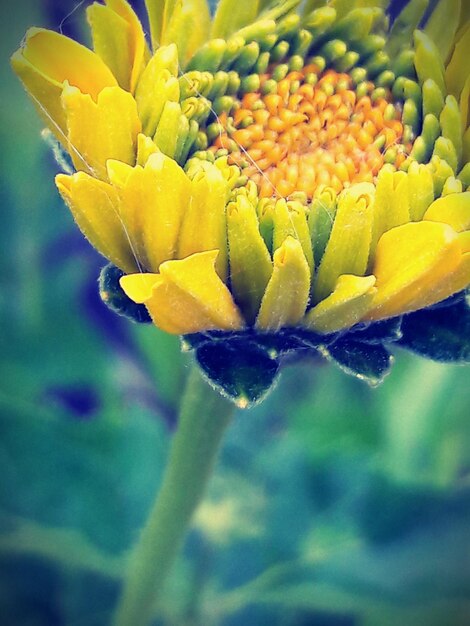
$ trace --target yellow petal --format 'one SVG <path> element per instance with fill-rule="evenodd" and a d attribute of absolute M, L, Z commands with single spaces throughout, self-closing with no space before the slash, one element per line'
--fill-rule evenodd
<path fill-rule="evenodd" d="M 410 218 L 413 222 L 422 220 L 424 213 L 434 200 L 434 185 L 432 175 L 428 167 L 413 161 L 407 173 L 408 177 L 408 194 Z"/>
<path fill-rule="evenodd" d="M 56 184 L 63 198 L 71 210 L 75 220 L 84 235 L 96 249 L 113 263 L 126 272 L 135 272 L 138 268 L 127 235 L 126 229 L 119 214 L 119 200 L 116 192 L 111 185 L 98 180 L 84 173 L 80 172 L 71 176 L 61 174 L 56 177 Z"/>
<path fill-rule="evenodd" d="M 238 0 L 220 0 L 218 3 L 212 26 L 211 35 L 212 38 L 226 38 L 243 27 L 254 22 L 257 16 L 259 0 L 251 0 L 248 2 L 241 2 Z"/>
<path fill-rule="evenodd" d="M 430 17 L 426 25 L 425 31 L 436 45 L 441 55 L 442 61 L 446 61 L 452 49 L 455 35 L 459 26 L 461 8 L 462 0 L 439 0 Z M 445 28 L 442 27 L 445 22 Z"/>
<path fill-rule="evenodd" d="M 137 151 L 136 164 L 143 166 L 146 164 L 148 159 L 151 155 L 159 152 L 158 148 L 155 144 L 151 138 L 141 133 L 137 138 Z"/>
<path fill-rule="evenodd" d="M 120 279 L 120 283 L 127 296 L 137 304 L 145 304 L 151 297 L 154 286 L 161 281 L 160 275 L 155 273 L 140 273 L 125 276 Z"/>
<path fill-rule="evenodd" d="M 330 333 L 349 328 L 359 322 L 370 308 L 373 298 L 377 291 L 374 286 L 376 281 L 374 276 L 359 277 L 351 275 L 342 275 L 338 279 L 333 293 L 307 313 L 302 325 L 318 333 Z"/>
<path fill-rule="evenodd" d="M 364 318 L 368 320 L 375 320 L 390 317 L 419 309 L 427 305 L 437 284 L 455 271 L 461 260 L 462 250 L 457 233 L 449 225 L 428 221 L 406 224 L 385 233 L 378 243 L 373 271 L 377 279 L 377 293 L 373 300 L 372 309 Z"/>
<path fill-rule="evenodd" d="M 112 71 L 116 77 L 120 86 L 124 89 L 134 92 L 138 78 L 145 64 L 146 48 L 145 37 L 139 20 L 129 4 L 124 0 L 105 0 L 105 6 L 96 2 L 87 8 L 87 15 L 92 31 L 95 52 L 99 55 Z"/>
<path fill-rule="evenodd" d="M 205 171 L 200 173 L 193 179 L 191 189 L 191 200 L 186 206 L 178 244 L 177 258 L 184 258 L 197 252 L 203 252 L 209 250 L 219 250 L 219 255 L 216 264 L 217 271 L 222 280 L 226 280 L 228 273 L 228 263 L 226 221 L 225 209 L 227 194 L 227 184 L 222 175 L 215 166 L 207 167 Z"/>
<path fill-rule="evenodd" d="M 211 21 L 210 12 L 207 0 L 188 0 L 176 2 L 173 0 L 167 0 L 167 4 L 174 7 L 169 18 L 163 25 L 161 40 L 162 45 L 176 44 L 183 67 L 188 59 L 196 52 L 209 37 L 210 27 Z"/>
<path fill-rule="evenodd" d="M 436 222 L 441 222 L 450 225 L 455 231 L 460 232 L 470 229 L 470 192 L 454 193 L 438 199 L 429 207 L 424 216 L 424 220 Z"/>
<path fill-rule="evenodd" d="M 460 248 L 461 255 L 455 268 L 439 280 L 434 283 L 433 287 L 423 299 L 422 307 L 429 306 L 439 302 L 467 288 L 470 284 L 470 232 L 466 232 L 458 235 L 457 240 L 457 244 Z"/>
<path fill-rule="evenodd" d="M 115 77 L 99 56 L 80 44 L 60 34 L 44 29 L 32 28 L 27 32 L 24 46 L 14 54 L 11 61 L 13 69 L 21 79 L 34 102 L 42 118 L 59 139 L 63 141 L 66 128 L 66 122 L 61 103 L 62 86 L 65 81 L 91 96 L 95 100 L 103 88 L 117 85 Z"/>
<path fill-rule="evenodd" d="M 81 93 L 77 88 L 65 85 L 62 100 L 67 119 L 68 137 L 70 154 L 77 169 L 86 171 L 101 179 L 107 180 L 106 161 L 111 158 L 130 164 L 134 164 L 135 159 L 137 136 L 141 129 L 135 102 L 131 95 L 117 86 L 106 88 L 99 93 L 96 104 L 88 94 Z"/>
<path fill-rule="evenodd" d="M 447 67 L 445 76 L 447 85 L 449 92 L 459 100 L 462 91 L 468 76 L 468 60 L 470 56 L 470 24 L 467 24 L 462 35 L 456 44 L 454 51 Z"/>
<path fill-rule="evenodd" d="M 307 220 L 306 209 L 302 203 L 297 201 L 288 201 L 281 199 L 276 202 L 274 210 L 273 251 L 280 247 L 288 236 L 292 236 L 300 242 L 311 271 L 313 271 L 314 261 L 310 231 Z"/>
<path fill-rule="evenodd" d="M 382 234 L 390 229 L 410 221 L 410 189 L 407 174 L 403 172 L 395 172 L 392 166 L 384 166 L 379 174 L 377 181 L 374 206 L 373 211 L 374 215 L 373 220 L 371 249 L 370 252 L 370 261 L 373 257 L 377 243 Z"/>
<path fill-rule="evenodd" d="M 461 118 L 462 126 L 464 133 L 470 125 L 470 73 L 466 80 L 460 96 L 460 106 Z"/>
<path fill-rule="evenodd" d="M 154 50 L 158 49 L 162 42 L 162 35 L 167 27 L 168 23 L 179 0 L 145 0 L 146 9 L 148 14 L 151 34 L 152 45 Z"/>
<path fill-rule="evenodd" d="M 154 136 L 154 141 L 160 150 L 168 156 L 174 159 L 177 147 L 181 120 L 185 119 L 187 125 L 189 123 L 183 114 L 179 102 L 167 101 L 164 105 L 157 129 Z"/>
<path fill-rule="evenodd" d="M 315 302 L 319 302 L 332 293 L 338 278 L 343 274 L 365 275 L 372 235 L 373 211 L 375 188 L 371 183 L 361 183 L 352 186 L 341 193 L 338 199 L 338 208 L 330 237 L 316 277 L 313 294 Z"/>
<path fill-rule="evenodd" d="M 424 306 L 428 306 L 440 302 L 453 295 L 469 287 L 470 283 L 470 253 L 465 253 L 461 258 L 456 268 L 442 280 L 434 286 L 432 292 L 430 292 L 429 297 L 426 301 Z"/>
<path fill-rule="evenodd" d="M 227 208 L 227 224 L 230 259 L 230 278 L 232 291 L 237 302 L 241 308 L 248 323 L 253 323 L 258 313 L 261 301 L 273 270 L 271 257 L 259 230 L 259 224 L 255 208 L 246 196 L 239 195 L 235 202 L 230 203 Z"/>
<path fill-rule="evenodd" d="M 137 302 L 144 302 L 157 326 L 171 334 L 187 334 L 209 330 L 237 330 L 243 328 L 243 320 L 228 289 L 216 273 L 214 266 L 218 251 L 210 251 L 193 255 L 183 260 L 169 261 L 161 265 L 160 274 L 144 279 L 139 275 L 126 276 L 121 279 L 121 286 L 131 298 L 135 297 Z"/>
<path fill-rule="evenodd" d="M 178 74 L 178 52 L 175 44 L 159 48 L 149 62 L 139 79 L 135 95 L 140 118 L 142 122 L 144 131 L 147 135 L 154 135 L 166 101 L 179 103 L 180 95 L 179 82 L 177 78 Z"/>
<path fill-rule="evenodd" d="M 256 322 L 256 327 L 263 330 L 275 331 L 285 326 L 295 326 L 302 319 L 308 303 L 310 287 L 310 270 L 300 243 L 290 235 L 274 253 L 274 269 L 262 300 L 260 310 Z"/>
<path fill-rule="evenodd" d="M 162 262 L 175 258 L 178 237 L 183 215 L 190 200 L 191 183 L 181 167 L 173 160 L 160 153 L 150 155 L 144 167 L 139 166 L 131 168 L 113 160 L 107 164 L 111 182 L 119 188 L 120 210 L 128 229 L 138 255 L 146 269 L 157 272 Z"/>

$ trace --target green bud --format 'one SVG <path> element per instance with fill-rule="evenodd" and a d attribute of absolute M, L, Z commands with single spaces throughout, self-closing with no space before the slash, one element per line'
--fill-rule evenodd
<path fill-rule="evenodd" d="M 246 74 L 253 68 L 257 61 L 260 53 L 259 44 L 254 41 L 247 45 L 246 45 L 234 63 L 233 68 L 236 71 L 241 74 Z"/>
<path fill-rule="evenodd" d="M 189 130 L 185 142 L 181 151 L 180 158 L 180 163 L 182 164 L 186 162 L 190 153 L 191 152 L 199 131 L 199 124 L 194 120 L 189 120 Z"/>
<path fill-rule="evenodd" d="M 459 180 L 461 180 L 463 184 L 466 188 L 470 187 L 470 163 L 467 163 L 463 168 L 458 175 Z"/>
<path fill-rule="evenodd" d="M 268 52 L 261 52 L 261 53 L 258 58 L 254 69 L 258 74 L 262 74 L 266 73 L 267 70 L 270 62 L 270 53 Z"/>
<path fill-rule="evenodd" d="M 306 57 L 311 45 L 313 41 L 313 35 L 307 30 L 301 29 L 296 35 L 291 45 L 291 51 L 293 55 L 298 55 L 303 59 Z"/>
<path fill-rule="evenodd" d="M 293 10 L 297 8 L 300 0 L 284 0 L 283 2 L 279 2 L 271 9 L 265 12 L 264 15 L 265 19 L 270 19 L 278 21 L 285 16 L 288 16 Z"/>
<path fill-rule="evenodd" d="M 416 162 L 412 162 L 408 170 L 408 188 L 410 217 L 412 221 L 421 221 L 427 209 L 434 200 L 434 188 L 433 179 L 429 168 Z"/>
<path fill-rule="evenodd" d="M 274 93 L 276 93 L 278 88 L 277 83 L 274 79 L 269 79 L 262 85 L 261 90 L 262 95 L 266 95 Z"/>
<path fill-rule="evenodd" d="M 274 34 L 276 30 L 276 22 L 272 19 L 266 18 L 248 25 L 241 29 L 236 34 L 236 36 L 243 37 L 246 42 L 250 42 L 254 40 L 258 41 Z"/>
<path fill-rule="evenodd" d="M 393 58 L 392 65 L 392 69 L 397 76 L 401 76 L 413 78 L 415 75 L 415 51 L 411 49 L 406 49 L 401 52 L 397 57 Z"/>
<path fill-rule="evenodd" d="M 452 194 L 457 193 L 462 193 L 463 189 L 462 181 L 454 177 L 450 177 L 445 181 L 441 196 L 441 197 Z"/>
<path fill-rule="evenodd" d="M 407 79 L 405 77 L 398 75 L 393 85 L 392 89 L 392 93 L 395 100 L 405 100 L 405 86 Z"/>
<path fill-rule="evenodd" d="M 458 165 L 458 157 L 454 146 L 451 140 L 442 136 L 436 140 L 434 149 L 433 156 L 437 156 L 448 163 L 452 170 L 452 175 L 457 171 Z"/>
<path fill-rule="evenodd" d="M 369 91 L 369 84 L 367 81 L 363 81 L 365 82 L 359 83 L 356 87 L 356 93 L 358 98 L 368 95 Z"/>
<path fill-rule="evenodd" d="M 390 121 L 394 119 L 395 119 L 396 113 L 395 106 L 391 103 L 389 103 L 384 110 L 384 112 L 383 116 L 385 121 Z"/>
<path fill-rule="evenodd" d="M 241 83 L 241 79 L 238 73 L 234 71 L 230 71 L 228 74 L 228 84 L 226 94 L 229 95 L 233 95 L 237 94 L 240 88 Z"/>
<path fill-rule="evenodd" d="M 213 102 L 212 108 L 217 115 L 219 115 L 223 112 L 229 113 L 232 109 L 235 102 L 234 97 L 225 95 L 215 99 Z"/>
<path fill-rule="evenodd" d="M 280 38 L 288 38 L 294 34 L 299 28 L 301 19 L 299 15 L 295 13 L 291 13 L 293 14 L 288 15 L 279 22 L 278 21 L 276 32 Z"/>
<path fill-rule="evenodd" d="M 446 180 L 455 174 L 448 162 L 435 154 L 428 165 L 432 174 L 433 178 L 434 186 L 434 194 L 436 198 L 440 196 Z"/>
<path fill-rule="evenodd" d="M 308 218 L 308 222 L 313 250 L 315 264 L 318 268 L 322 258 L 331 233 L 337 206 L 337 196 L 333 189 L 326 188 L 313 199 L 311 204 Z"/>
<path fill-rule="evenodd" d="M 280 81 L 286 77 L 289 71 L 289 65 L 287 64 L 280 64 L 275 67 L 273 72 L 272 74 L 272 78 L 276 81 Z"/>
<path fill-rule="evenodd" d="M 190 127 L 188 118 L 181 114 L 177 133 L 177 138 L 175 150 L 174 154 L 174 158 L 178 163 L 182 164 L 182 155 L 185 144 L 189 134 Z"/>
<path fill-rule="evenodd" d="M 194 56 L 189 63 L 187 69 L 189 71 L 193 70 L 208 71 L 214 73 L 220 68 L 225 54 L 227 50 L 227 42 L 223 39 L 213 39 L 205 44 Z"/>
<path fill-rule="evenodd" d="M 261 82 L 259 74 L 252 74 L 243 78 L 241 81 L 240 90 L 240 94 L 253 93 L 259 91 Z"/>
<path fill-rule="evenodd" d="M 361 67 L 357 67 L 350 71 L 350 77 L 354 85 L 356 86 L 365 81 L 366 81 L 367 77 L 367 71 L 365 68 Z"/>
<path fill-rule="evenodd" d="M 264 240 L 268 249 L 272 253 L 273 251 L 273 242 L 274 220 L 274 208 L 275 202 L 269 198 L 263 198 L 258 202 L 257 211 L 258 216 L 260 233 Z"/>
<path fill-rule="evenodd" d="M 322 35 L 333 25 L 336 19 L 336 11 L 330 7 L 322 7 L 315 10 L 306 17 L 303 24 L 305 28 L 309 30 L 315 39 L 319 38 Z"/>
<path fill-rule="evenodd" d="M 226 94 L 229 78 L 227 72 L 223 71 L 219 71 L 214 74 L 213 83 L 208 95 L 211 100 L 214 100 L 215 98 Z"/>
<path fill-rule="evenodd" d="M 326 67 L 326 62 L 325 58 L 319 55 L 317 55 L 312 57 L 308 60 L 306 64 L 308 65 L 312 64 L 315 65 L 320 73 L 324 71 Z"/>
<path fill-rule="evenodd" d="M 290 58 L 289 63 L 289 71 L 300 71 L 304 66 L 304 58 L 299 55 L 295 55 Z"/>
<path fill-rule="evenodd" d="M 365 64 L 365 68 L 367 69 L 369 76 L 373 79 L 382 72 L 390 67 L 390 59 L 385 51 L 378 51 L 373 55 L 369 58 Z"/>
<path fill-rule="evenodd" d="M 345 55 L 334 62 L 333 65 L 336 70 L 340 72 L 346 72 L 350 71 L 354 67 L 355 67 L 359 59 L 359 55 L 357 52 L 350 50 Z"/>
<path fill-rule="evenodd" d="M 415 49 L 415 67 L 418 78 L 421 85 L 428 79 L 433 79 L 443 94 L 446 94 L 446 89 L 444 75 L 445 72 L 443 63 L 438 50 L 430 38 L 424 33 L 420 31 L 415 31 L 414 35 Z"/>
<path fill-rule="evenodd" d="M 412 99 L 407 99 L 403 106 L 402 123 L 411 126 L 415 134 L 419 133 L 420 125 L 420 112 L 414 100 Z"/>
<path fill-rule="evenodd" d="M 381 87 L 377 87 L 372 91 L 371 96 L 371 101 L 375 103 L 376 102 L 380 99 L 385 99 L 387 95 L 387 91 L 385 88 Z"/>
<path fill-rule="evenodd" d="M 403 143 L 409 143 L 413 142 L 416 137 L 416 133 L 414 132 L 413 127 L 408 124 L 405 124 L 404 127 L 402 139 Z"/>
<path fill-rule="evenodd" d="M 288 42 L 281 40 L 276 45 L 272 50 L 271 54 L 271 58 L 272 62 L 279 62 L 283 60 L 288 55 L 290 47 Z"/>
<path fill-rule="evenodd" d="M 241 308 L 245 317 L 250 324 L 254 322 L 258 313 L 262 298 L 272 273 L 273 267 L 270 254 L 260 233 L 258 220 L 255 209 L 249 200 L 243 195 L 238 195 L 235 201 L 227 205 L 227 228 L 230 262 L 231 284 L 235 299 Z"/>
<path fill-rule="evenodd" d="M 348 42 L 358 41 L 362 40 L 368 36 L 375 20 L 374 10 L 368 8 L 357 8 L 350 11 L 334 25 L 329 34 L 329 36 L 342 39 Z"/>
<path fill-rule="evenodd" d="M 208 72 L 191 71 L 184 74 L 179 78 L 180 94 L 180 99 L 181 101 L 193 96 L 199 96 L 201 95 L 206 96 L 210 90 L 214 79 L 212 74 Z"/>
<path fill-rule="evenodd" d="M 262 38 L 258 40 L 259 45 L 262 52 L 271 52 L 274 47 L 280 38 L 278 36 L 275 32 Z"/>
<path fill-rule="evenodd" d="M 438 119 L 432 114 L 429 114 L 425 116 L 421 133 L 424 138 L 427 145 L 429 149 L 429 158 L 430 158 L 435 143 L 440 135 L 441 129 Z"/>
<path fill-rule="evenodd" d="M 362 40 L 355 41 L 352 47 L 359 53 L 361 60 L 366 59 L 380 50 L 384 48 L 386 42 L 385 38 L 377 34 L 373 34 L 366 37 Z"/>
<path fill-rule="evenodd" d="M 206 134 L 209 142 L 212 143 L 216 140 L 216 138 L 223 134 L 225 130 L 223 126 L 218 122 L 214 122 L 207 126 L 206 130 Z"/>
<path fill-rule="evenodd" d="M 194 148 L 197 150 L 207 150 L 208 146 L 208 142 L 206 134 L 202 131 L 198 131 L 196 138 L 194 142 Z"/>
<path fill-rule="evenodd" d="M 438 119 L 444 107 L 444 98 L 441 91 L 433 79 L 429 79 L 424 82 L 422 87 L 423 103 L 423 111 L 424 115 L 430 113 L 434 114 Z"/>
<path fill-rule="evenodd" d="M 376 78 L 375 83 L 378 87 L 391 88 L 395 81 L 395 74 L 390 70 L 385 70 Z"/>
<path fill-rule="evenodd" d="M 462 157 L 462 137 L 463 133 L 460 109 L 458 102 L 454 96 L 450 95 L 446 99 L 444 107 L 439 118 L 442 129 L 442 136 L 450 140 L 454 147 L 457 157 L 458 165 L 461 161 Z"/>
<path fill-rule="evenodd" d="M 334 39 L 336 40 L 331 40 L 326 43 L 321 47 L 320 52 L 321 56 L 323 56 L 328 64 L 342 57 L 347 51 L 347 46 L 345 42 L 340 40 Z"/>
<path fill-rule="evenodd" d="M 422 94 L 421 87 L 414 81 L 409 79 L 405 79 L 404 88 L 404 95 L 406 99 L 412 99 L 415 103 L 421 113 L 422 107 Z"/>
<path fill-rule="evenodd" d="M 231 65 L 238 57 L 244 48 L 246 44 L 245 38 L 239 35 L 235 35 L 230 38 L 227 42 L 226 49 L 224 53 L 221 65 L 221 68 L 225 69 Z"/>

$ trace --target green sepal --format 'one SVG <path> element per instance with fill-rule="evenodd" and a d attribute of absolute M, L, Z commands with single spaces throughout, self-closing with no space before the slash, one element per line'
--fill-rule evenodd
<path fill-rule="evenodd" d="M 375 386 L 381 383 L 390 370 L 393 362 L 393 357 L 382 344 L 367 344 L 356 341 L 349 338 L 339 340 L 328 347 L 324 347 L 321 351 L 324 356 L 335 363 L 346 373 L 354 376 L 366 382 L 372 386 Z"/>
<path fill-rule="evenodd" d="M 402 326 L 403 338 L 398 342 L 400 346 L 435 361 L 453 363 L 470 363 L 470 308 L 466 298 L 460 298 L 453 304 L 434 307 L 404 316 Z"/>
<path fill-rule="evenodd" d="M 261 401 L 274 385 L 278 376 L 280 364 L 278 358 L 272 358 L 254 342 L 234 338 L 229 341 L 220 341 L 202 344 L 196 351 L 196 359 L 204 375 L 217 390 L 229 398 L 242 408 L 248 408 Z"/>
<path fill-rule="evenodd" d="M 138 323 L 152 323 L 151 318 L 146 308 L 143 304 L 137 304 L 128 297 L 120 286 L 119 279 L 126 274 L 117 267 L 112 264 L 107 264 L 101 271 L 99 279 L 99 290 L 100 296 L 104 303 L 114 312 Z"/>
<path fill-rule="evenodd" d="M 207 331 L 183 336 L 183 349 L 189 350 L 193 349 L 197 350 L 204 345 L 215 343 L 232 343 L 240 348 L 246 343 L 255 344 L 262 350 L 266 352 L 273 358 L 278 356 L 282 357 L 295 351 L 309 349 L 317 349 L 321 346 L 330 344 L 336 338 L 338 334 L 321 335 L 309 330 L 298 327 L 280 329 L 282 330 L 275 332 L 261 332 L 253 328 L 235 332 L 231 331 Z"/>
<path fill-rule="evenodd" d="M 389 319 L 367 324 L 360 324 L 351 330 L 351 333 L 355 341 L 372 345 L 397 342 L 402 338 L 401 325 L 402 317 L 397 317 Z"/>

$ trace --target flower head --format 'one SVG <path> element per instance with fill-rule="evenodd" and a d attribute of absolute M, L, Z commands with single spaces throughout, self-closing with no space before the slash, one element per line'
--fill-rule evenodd
<path fill-rule="evenodd" d="M 391 364 L 386 342 L 414 343 L 399 329 L 402 317 L 442 303 L 460 307 L 461 316 L 468 317 L 468 307 L 458 299 L 470 282 L 470 76 L 466 59 L 470 51 L 469 11 L 461 0 L 440 0 L 430 13 L 426 0 L 411 0 L 391 26 L 386 2 L 292 0 L 220 1 L 212 19 L 206 0 L 147 1 L 152 43 L 147 43 L 138 18 L 126 0 L 106 0 L 87 9 L 95 51 L 52 31 L 32 28 L 11 61 L 46 124 L 73 162 L 76 173 L 57 175 L 56 184 L 84 235 L 114 266 L 103 278 L 103 295 L 116 307 L 131 309 L 169 333 L 185 335 L 206 373 L 242 404 L 258 398 L 272 382 L 283 353 L 314 348 L 356 374 L 378 381 Z"/>

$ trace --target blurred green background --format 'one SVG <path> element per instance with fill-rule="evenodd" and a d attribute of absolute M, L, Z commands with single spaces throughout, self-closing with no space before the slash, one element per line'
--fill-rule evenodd
<path fill-rule="evenodd" d="M 165 594 L 160 626 L 464 626 L 470 624 L 470 388 L 467 368 L 434 364 L 397 350 L 394 370 L 381 387 L 374 390 L 331 367 L 308 360 L 286 369 L 276 390 L 262 406 L 236 415 L 211 486 Z M 160 479 L 190 358 L 180 354 L 178 340 L 147 326 L 135 326 L 111 314 L 98 299 L 96 280 L 103 262 L 83 240 L 54 188 L 53 177 L 58 168 L 40 135 L 41 125 L 7 63 L 29 24 L 44 25 L 83 37 L 83 6 L 77 3 L 20 0 L 1 4 L 1 153 L 2 157 L 0 255 L 0 626 L 106 626 L 118 594 L 128 550 L 142 525 Z"/>

